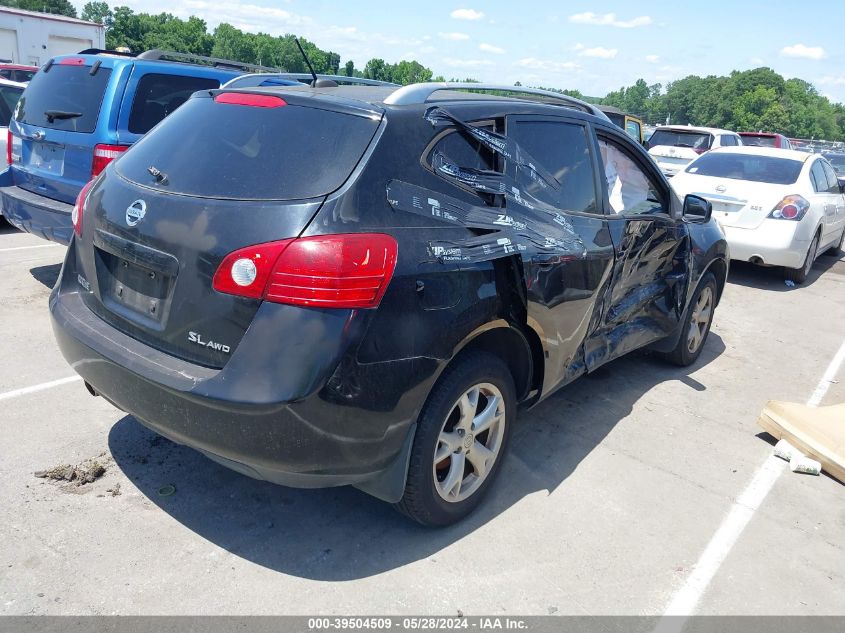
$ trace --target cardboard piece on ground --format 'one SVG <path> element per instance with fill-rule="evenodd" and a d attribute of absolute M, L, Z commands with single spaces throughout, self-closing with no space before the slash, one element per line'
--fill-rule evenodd
<path fill-rule="evenodd" d="M 779 440 L 786 439 L 804 454 L 820 462 L 823 470 L 845 484 L 845 403 L 836 405 L 815 408 L 795 403 L 776 401 L 769 401 L 758 419 L 759 426 Z"/>

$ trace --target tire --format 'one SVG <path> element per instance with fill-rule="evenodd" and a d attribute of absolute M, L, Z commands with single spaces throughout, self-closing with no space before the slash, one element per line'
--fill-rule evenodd
<path fill-rule="evenodd" d="M 666 355 L 667 359 L 678 366 L 686 367 L 694 363 L 698 358 L 704 346 L 711 327 L 717 296 L 717 286 L 715 278 L 711 272 L 707 272 L 701 279 L 695 292 L 684 313 L 682 321 L 682 330 L 676 347 Z"/>
<path fill-rule="evenodd" d="M 839 257 L 845 254 L 845 228 L 843 228 L 843 231 L 838 242 L 827 250 L 825 253 L 826 255 L 835 256 Z"/>
<path fill-rule="evenodd" d="M 507 451 L 512 428 L 516 417 L 516 394 L 513 379 L 505 363 L 496 356 L 485 352 L 470 352 L 456 360 L 440 377 L 421 411 L 411 453 L 405 492 L 396 509 L 420 524 L 428 526 L 445 526 L 463 519 L 479 505 L 498 474 Z M 488 424 L 482 432 L 472 432 L 479 422 Z M 461 415 L 462 402 L 468 414 Z"/>
<path fill-rule="evenodd" d="M 789 268 L 784 268 L 784 279 L 792 281 L 797 284 L 802 284 L 806 279 L 818 254 L 819 234 L 816 233 L 809 247 L 804 261 L 801 267 L 797 269 Z"/>

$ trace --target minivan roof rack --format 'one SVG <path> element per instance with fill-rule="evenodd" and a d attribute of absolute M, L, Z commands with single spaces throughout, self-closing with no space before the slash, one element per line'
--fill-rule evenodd
<path fill-rule="evenodd" d="M 275 72 L 273 73 L 260 73 L 246 74 L 232 79 L 223 86 L 227 88 L 242 88 L 257 87 L 269 79 L 276 78 L 302 82 L 310 84 L 313 78 L 309 73 L 299 73 Z M 317 74 L 318 79 L 324 79 L 333 81 L 339 84 L 347 84 L 373 86 L 399 87 L 398 84 L 376 80 L 338 75 L 329 75 Z"/>
<path fill-rule="evenodd" d="M 158 49 L 153 49 L 137 55 L 136 59 L 153 60 L 161 60 L 165 61 L 172 60 L 183 62 L 196 63 L 201 63 L 223 68 L 230 68 L 234 70 L 248 70 L 254 72 L 265 72 L 276 73 L 281 72 L 279 68 L 270 67 L 213 57 L 169 51 Z"/>
<path fill-rule="evenodd" d="M 398 89 L 385 99 L 384 103 L 388 105 L 404 105 L 425 104 L 434 92 L 445 91 L 496 91 L 541 96 L 551 99 L 566 107 L 572 108 L 586 112 L 603 119 L 608 118 L 597 106 L 567 95 L 547 90 L 514 86 L 465 82 L 428 82 L 408 85 Z"/>

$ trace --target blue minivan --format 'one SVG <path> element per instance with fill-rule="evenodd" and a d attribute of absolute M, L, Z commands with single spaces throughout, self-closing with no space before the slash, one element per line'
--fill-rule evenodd
<path fill-rule="evenodd" d="M 52 241 L 68 244 L 72 233 L 71 211 L 77 196 L 84 185 L 97 175 L 112 161 L 197 91 L 213 89 L 246 72 L 274 70 L 240 63 L 155 50 L 135 56 L 101 51 L 84 51 L 80 54 L 59 56 L 48 61 L 33 78 L 21 97 L 9 127 L 7 153 L 8 170 L 0 174 L 0 202 L 3 215 L 16 227 Z"/>

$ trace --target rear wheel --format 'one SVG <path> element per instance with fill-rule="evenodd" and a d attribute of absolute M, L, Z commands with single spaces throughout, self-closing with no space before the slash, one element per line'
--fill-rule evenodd
<path fill-rule="evenodd" d="M 432 391 L 420 415 L 412 451 L 404 496 L 396 506 L 398 510 L 423 525 L 444 526 L 464 518 L 478 506 L 498 473 L 506 451 L 516 412 L 515 386 L 507 366 L 497 357 L 487 353 L 472 353 L 461 358 L 443 374 Z"/>
<path fill-rule="evenodd" d="M 814 237 L 808 249 L 804 262 L 801 267 L 796 269 L 788 268 L 784 268 L 784 278 L 799 284 L 803 283 L 809 274 L 817 255 L 819 240 L 818 232 Z"/>
<path fill-rule="evenodd" d="M 688 366 L 696 361 L 702 350 L 710 330 L 716 303 L 717 291 L 716 280 L 712 273 L 707 272 L 702 278 L 696 291 L 685 312 L 682 324 L 683 330 L 676 346 L 667 356 L 670 361 L 680 366 Z"/>

